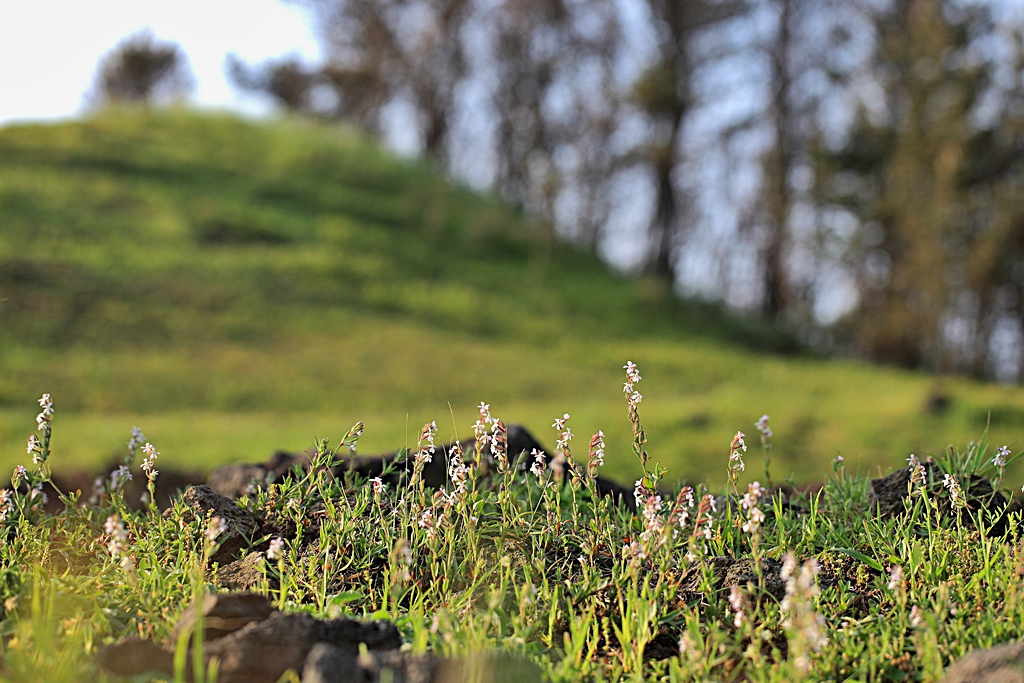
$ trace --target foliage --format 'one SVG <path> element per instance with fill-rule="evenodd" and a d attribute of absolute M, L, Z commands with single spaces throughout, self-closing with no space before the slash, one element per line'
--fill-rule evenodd
<path fill-rule="evenodd" d="M 285 609 L 320 615 L 394 620 L 413 652 L 433 651 L 446 657 L 499 648 L 539 663 L 549 680 L 936 681 L 948 663 L 972 648 L 1016 638 L 1024 611 L 1020 591 L 1019 513 L 1012 514 L 1005 532 L 991 531 L 1002 510 L 957 506 L 954 494 L 937 485 L 907 499 L 906 514 L 885 521 L 867 509 L 865 477 L 849 474 L 838 460 L 823 488 L 785 499 L 752 483 L 741 498 L 733 483 L 717 505 L 704 488 L 683 487 L 670 499 L 656 488 L 664 469 L 649 466 L 639 408 L 638 373 L 632 365 L 627 397 L 637 448 L 647 474 L 634 491 L 641 515 L 595 496 L 593 474 L 600 471 L 599 439 L 596 434 L 585 464 L 573 458 L 568 415 L 555 421 L 560 443 L 554 458 L 523 461 L 504 453 L 501 423 L 481 404 L 474 432 L 487 438 L 473 456 L 435 447 L 436 424 L 428 423 L 408 456 L 415 460 L 412 478 L 397 491 L 376 480 L 334 479 L 325 469 L 341 450 L 354 450 L 363 425 L 350 429 L 335 449 L 320 439 L 311 469 L 246 495 L 238 502 L 281 531 L 253 541 L 268 548 L 261 591 Z M 200 519 L 177 505 L 165 516 L 152 506 L 133 513 L 116 487 L 88 506 L 69 496 L 62 512 L 47 515 L 32 487 L 49 476 L 40 440 L 28 486 L 17 487 L 5 510 L 6 541 L 0 551 L 5 643 L 3 677 L 9 680 L 102 680 L 90 657 L 101 644 L 126 634 L 166 639 L 176 613 L 212 586 L 202 568 L 222 533 L 217 519 Z M 717 586 L 706 557 L 747 559 L 756 578 L 727 592 Z M 427 491 L 418 475 L 425 459 L 447 455 L 450 483 L 442 492 Z M 772 594 L 765 576 L 772 561 L 783 561 L 784 595 Z M 47 437 L 55 420 L 51 402 L 44 396 L 39 427 Z M 743 436 L 737 433 L 727 467 L 735 470 L 746 452 Z M 956 453 L 956 462 L 986 466 L 985 457 Z M 766 418 L 760 422 L 765 444 L 771 437 Z M 485 446 L 495 457 L 479 459 Z"/>

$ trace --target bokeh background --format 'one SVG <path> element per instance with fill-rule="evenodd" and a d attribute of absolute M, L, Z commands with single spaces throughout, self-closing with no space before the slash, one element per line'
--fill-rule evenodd
<path fill-rule="evenodd" d="M 676 479 L 722 482 L 732 434 L 749 433 L 748 477 L 763 476 L 754 420 L 771 415 L 773 477 L 818 482 L 841 452 L 847 467 L 876 472 L 991 432 L 993 443 L 1017 443 L 1024 418 L 1024 6 L 997 0 L 314 0 L 303 2 L 128 3 L 108 0 L 87 5 L 44 1 L 0 10 L 0 466 L 23 462 L 39 394 L 54 395 L 54 469 L 96 469 L 121 454 L 134 424 L 162 451 L 161 468 L 204 470 L 234 460 L 262 461 L 274 449 L 299 450 L 364 420 L 363 454 L 411 444 L 425 420 L 437 420 L 443 436 L 467 437 L 479 402 L 553 444 L 552 420 L 568 411 L 580 455 L 594 430 L 609 435 L 607 475 L 627 482 L 636 473 L 622 388 L 624 362 L 638 362 L 650 453 Z"/>

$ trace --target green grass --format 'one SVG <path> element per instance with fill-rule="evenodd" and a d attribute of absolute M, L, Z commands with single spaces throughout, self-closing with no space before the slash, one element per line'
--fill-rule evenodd
<path fill-rule="evenodd" d="M 1005 532 L 990 531 L 1002 508 L 967 491 L 967 507 L 951 513 L 950 496 L 936 479 L 907 500 L 904 514 L 882 520 L 869 510 L 867 479 L 839 467 L 816 473 L 826 482 L 822 490 L 788 499 L 752 494 L 764 516 L 756 529 L 739 529 L 757 514 L 736 504 L 710 513 L 706 489 L 697 487 L 692 508 L 682 496 L 659 503 L 644 493 L 650 512 L 642 517 L 592 496 L 588 477 L 555 486 L 553 468 L 539 476 L 515 469 L 487 474 L 470 465 L 467 489 L 435 497 L 417 478 L 377 495 L 366 481 L 329 477 L 324 468 L 335 455 L 322 444 L 310 472 L 298 480 L 287 478 L 238 501 L 257 516 L 271 532 L 254 543 L 261 552 L 276 533 L 285 545 L 282 559 L 263 562 L 264 579 L 255 589 L 285 611 L 395 621 L 410 652 L 455 657 L 500 650 L 536 663 L 548 681 L 925 681 L 939 681 L 946 666 L 970 650 L 1018 639 L 1024 618 L 1021 590 L 1020 512 L 1011 513 Z M 116 490 L 93 505 L 69 506 L 54 515 L 35 508 L 27 490 L 45 479 L 56 454 L 29 475 L 29 486 L 11 499 L 0 554 L 3 650 L 0 680 L 111 681 L 91 663 L 98 647 L 126 635 L 165 640 L 181 610 L 216 585 L 202 570 L 214 547 L 203 536 L 210 523 L 176 504 L 166 516 L 154 508 L 133 513 Z M 996 478 L 983 442 L 952 454 L 940 466 L 965 481 Z M 710 570 L 718 563 L 747 562 L 749 577 L 731 589 Z M 102 530 L 117 514 L 127 534 L 119 546 Z M 793 553 L 793 581 L 783 587 L 776 564 Z M 733 480 L 719 491 L 735 496 L 743 489 Z M 656 458 L 646 465 L 648 487 L 659 464 Z M 423 522 L 427 509 L 439 520 L 433 528 Z M 725 471 L 725 456 L 708 465 Z M 889 568 L 899 566 L 903 579 L 894 579 Z"/>
<path fill-rule="evenodd" d="M 992 439 L 1012 443 L 1024 425 L 1024 390 L 950 379 L 941 382 L 951 407 L 938 417 L 923 410 L 936 381 L 924 375 L 798 354 L 770 354 L 795 348 L 786 338 L 758 324 L 739 322 L 699 304 L 674 301 L 654 282 L 616 277 L 594 258 L 553 241 L 545 230 L 492 199 L 451 185 L 423 165 L 394 159 L 354 132 L 296 123 L 252 124 L 233 118 L 178 112 L 143 114 L 125 111 L 66 124 L 10 126 L 0 130 L 0 468 L 22 461 L 38 395 L 53 393 L 60 428 L 54 446 L 58 468 L 92 467 L 122 452 L 131 424 L 138 424 L 165 454 L 165 467 L 206 469 L 231 459 L 262 460 L 272 449 L 304 449 L 317 434 L 337 438 L 353 421 L 367 421 L 363 452 L 390 450 L 406 444 L 425 420 L 437 419 L 444 436 L 465 436 L 476 403 L 484 399 L 506 421 L 524 423 L 545 443 L 552 443 L 551 419 L 569 410 L 577 435 L 604 429 L 609 435 L 608 475 L 626 481 L 636 477 L 619 393 L 627 358 L 643 367 L 647 427 L 674 476 L 720 482 L 721 472 L 706 465 L 722 456 L 733 433 L 767 411 L 776 430 L 776 471 L 813 481 L 840 449 L 851 467 L 888 468 L 911 452 L 935 452 L 978 435 L 992 411 Z"/>

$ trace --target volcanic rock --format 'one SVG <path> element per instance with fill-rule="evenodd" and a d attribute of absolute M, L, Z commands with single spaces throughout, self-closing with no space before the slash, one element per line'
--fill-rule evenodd
<path fill-rule="evenodd" d="M 941 683 L 1024 683 L 1024 641 L 1002 645 L 989 649 L 972 651 L 952 664 L 947 670 Z"/>
<path fill-rule="evenodd" d="M 207 485 L 190 486 L 182 495 L 182 502 L 201 518 L 205 520 L 219 515 L 224 521 L 228 529 L 217 538 L 218 547 L 210 558 L 210 562 L 216 562 L 223 566 L 229 564 L 243 548 L 247 548 L 260 525 L 258 520 L 249 512 L 241 508 L 230 499 L 217 493 Z"/>
<path fill-rule="evenodd" d="M 204 617 L 204 641 L 208 642 L 222 637 L 241 629 L 251 623 L 266 620 L 275 610 L 264 596 L 252 593 L 235 592 L 209 594 L 205 596 L 201 610 Z M 187 631 L 191 632 L 196 623 L 196 610 L 194 605 L 186 609 L 180 616 L 170 639 L 171 647 L 176 643 L 180 634 Z"/>
<path fill-rule="evenodd" d="M 173 652 L 165 649 L 152 641 L 134 637 L 129 637 L 101 648 L 96 654 L 96 664 L 109 672 L 119 676 L 130 677 L 154 671 L 169 673 L 173 673 Z"/>
<path fill-rule="evenodd" d="M 248 591 L 258 585 L 264 577 L 263 565 L 264 561 L 264 553 L 255 551 L 224 566 L 217 568 L 216 572 L 209 577 L 216 585 L 222 588 L 235 591 Z M 272 578 L 271 583 L 277 583 Z"/>

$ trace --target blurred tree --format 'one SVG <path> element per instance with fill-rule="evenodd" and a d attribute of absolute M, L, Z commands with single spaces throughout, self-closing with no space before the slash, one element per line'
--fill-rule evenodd
<path fill-rule="evenodd" d="M 819 155 L 817 182 L 819 192 L 833 210 L 851 216 L 859 227 L 846 242 L 844 258 L 855 275 L 860 295 L 859 307 L 845 322 L 856 347 L 870 357 L 907 366 L 940 370 L 981 370 L 994 317 L 992 306 L 1014 261 L 1021 260 L 1019 246 L 1009 259 L 1005 250 L 1024 236 L 1020 202 L 1022 146 L 1019 110 L 1004 105 L 1020 99 L 1021 79 L 1004 92 L 993 86 L 1000 67 L 985 41 L 992 41 L 997 30 L 986 7 L 943 0 L 897 0 L 884 7 L 866 6 L 876 37 L 867 72 L 877 95 L 868 90 L 844 146 Z"/>
<path fill-rule="evenodd" d="M 229 80 L 237 87 L 246 91 L 266 93 L 289 112 L 309 112 L 311 108 L 311 94 L 319 76 L 316 70 L 307 69 L 297 58 L 292 57 L 279 60 L 270 60 L 257 66 L 249 66 L 233 53 L 227 56 L 225 67 Z"/>
<path fill-rule="evenodd" d="M 176 43 L 156 41 L 150 31 L 145 30 L 128 37 L 102 58 L 98 66 L 91 98 L 99 102 L 117 102 L 148 103 L 156 99 L 172 99 L 186 96 L 195 85 L 184 53 Z"/>
<path fill-rule="evenodd" d="M 379 130 L 381 112 L 390 102 L 405 101 L 415 108 L 418 131 L 424 153 L 434 160 L 447 161 L 449 133 L 458 105 L 459 86 L 464 82 L 468 69 L 463 34 L 471 15 L 472 5 L 468 0 L 306 0 L 305 4 L 312 8 L 320 31 L 327 64 L 322 73 L 337 95 L 336 114 L 355 117 Z"/>
<path fill-rule="evenodd" d="M 484 19 L 492 29 L 496 83 L 492 91 L 491 107 L 496 119 L 496 186 L 505 198 L 552 220 L 556 198 L 572 192 L 576 205 L 573 218 L 577 240 L 594 249 L 607 215 L 605 187 L 616 165 L 608 142 L 617 123 L 618 107 L 614 70 L 622 38 L 615 0 L 591 0 L 583 4 L 561 0 L 501 0 Z"/>
<path fill-rule="evenodd" d="M 633 101 L 649 117 L 650 133 L 645 153 L 654 176 L 655 212 L 651 227 L 652 248 L 648 268 L 652 274 L 671 283 L 676 280 L 675 262 L 682 235 L 689 223 L 687 202 L 681 197 L 677 173 L 681 160 L 684 128 L 698 105 L 694 86 L 699 70 L 709 62 L 723 57 L 720 51 L 700 51 L 697 41 L 708 31 L 747 14 L 752 7 L 744 0 L 647 0 L 656 38 L 657 58 L 633 86 Z"/>

